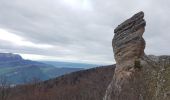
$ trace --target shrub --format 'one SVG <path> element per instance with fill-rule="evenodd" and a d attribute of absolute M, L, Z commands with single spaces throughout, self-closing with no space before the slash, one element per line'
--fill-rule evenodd
<path fill-rule="evenodd" d="M 134 64 L 134 68 L 136 68 L 141 69 L 142 67 L 140 61 L 141 60 L 135 60 Z"/>

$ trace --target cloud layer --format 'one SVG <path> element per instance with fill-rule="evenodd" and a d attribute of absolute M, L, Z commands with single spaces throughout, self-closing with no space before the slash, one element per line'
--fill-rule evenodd
<path fill-rule="evenodd" d="M 170 2 L 166 0 L 126 0 L 106 0 L 108 1 L 100 0 L 35 0 L 0 0 L 0 41 L 0 52 L 8 52 L 19 53 L 26 57 L 26 58 L 39 60 L 60 60 L 65 61 L 84 62 L 101 64 L 104 63 L 114 63 L 114 59 L 113 54 L 111 43 L 114 34 L 113 32 L 114 28 L 123 21 L 141 10 L 145 12 L 145 18 L 147 22 L 146 31 L 144 35 L 147 44 L 145 52 L 148 54 L 162 55 L 163 54 L 170 54 L 170 49 L 169 45 L 170 41 L 170 34 L 168 34 L 170 27 L 170 15 L 169 8 Z M 16 44 L 17 38 L 12 36 L 12 40 L 9 40 L 7 35 L 5 35 L 5 32 L 16 36 L 21 38 L 19 45 Z M 7 38 L 6 40 L 2 38 Z"/>

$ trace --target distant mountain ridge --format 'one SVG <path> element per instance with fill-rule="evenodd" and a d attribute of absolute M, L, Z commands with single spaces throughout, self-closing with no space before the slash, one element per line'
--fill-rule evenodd
<path fill-rule="evenodd" d="M 105 93 L 105 91 L 113 76 L 114 71 L 115 69 L 115 65 L 110 65 L 108 66 L 104 66 L 93 68 L 75 72 L 69 74 L 63 75 L 59 77 L 45 81 L 27 85 L 17 86 L 16 87 L 12 89 L 11 96 L 9 100 L 23 100 L 24 97 L 24 100 L 101 100 Z"/>
<path fill-rule="evenodd" d="M 46 80 L 63 75 L 69 73 L 81 70 L 85 69 L 80 67 L 84 66 L 87 65 L 91 66 L 90 65 L 90 64 L 82 64 L 71 63 L 65 62 L 66 64 L 63 62 L 55 62 L 55 64 L 53 64 L 42 62 L 27 60 L 23 59 L 19 54 L 7 53 L 0 53 L 0 78 L 3 77 L 4 77 L 12 84 L 22 84 L 29 83 L 32 79 L 36 78 L 41 81 Z M 78 66 L 79 64 L 80 66 L 79 68 Z M 93 68 L 94 66 L 94 65 L 92 66 Z M 71 66 L 73 67 L 68 67 Z"/>
<path fill-rule="evenodd" d="M 23 60 L 21 56 L 17 54 L 7 53 L 0 53 L 0 62 L 8 61 L 12 61 Z"/>
<path fill-rule="evenodd" d="M 68 62 L 54 61 L 40 61 L 40 62 L 52 65 L 56 67 L 58 67 L 62 68 L 60 67 L 65 68 L 85 68 L 86 69 L 95 67 L 100 66 L 102 65 L 92 64 L 78 63 Z"/>

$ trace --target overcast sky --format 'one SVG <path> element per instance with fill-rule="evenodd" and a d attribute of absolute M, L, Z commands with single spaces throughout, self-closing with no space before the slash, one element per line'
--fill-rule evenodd
<path fill-rule="evenodd" d="M 109 64 L 114 63 L 114 58 L 111 41 L 114 35 L 113 31 L 116 26 L 126 19 L 130 17 L 134 14 L 140 11 L 145 11 L 145 18 L 147 23 L 146 28 L 144 35 L 146 42 L 146 47 L 145 52 L 148 54 L 161 55 L 170 54 L 170 1 L 166 0 L 0 0 L 0 52 L 8 52 L 17 53 L 21 54 L 24 58 L 28 59 L 37 60 L 54 60 L 61 61 L 82 62 L 100 64 Z"/>

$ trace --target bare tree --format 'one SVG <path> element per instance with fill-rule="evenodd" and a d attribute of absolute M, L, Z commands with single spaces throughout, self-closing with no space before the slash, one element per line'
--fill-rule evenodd
<path fill-rule="evenodd" d="M 6 77 L 0 77 L 0 100 L 7 100 L 9 96 L 10 92 L 10 87 L 11 87 L 9 83 L 10 82 L 8 82 Z"/>

